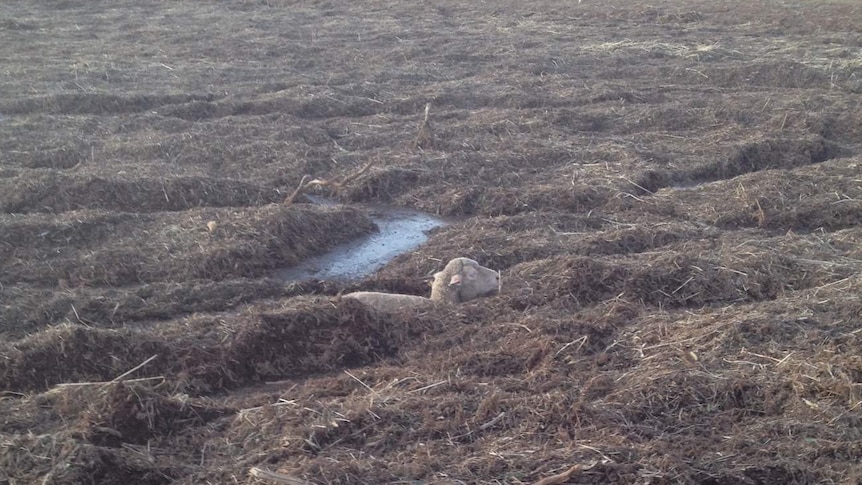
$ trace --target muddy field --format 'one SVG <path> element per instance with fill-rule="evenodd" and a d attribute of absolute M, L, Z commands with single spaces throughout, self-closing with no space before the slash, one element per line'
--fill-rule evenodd
<path fill-rule="evenodd" d="M 274 484 L 267 471 L 290 477 L 293 484 L 468 483 L 711 484 L 862 484 L 862 6 L 852 0 L 466 2 L 430 1 L 186 1 L 4 0 L 0 13 L 0 484 Z M 375 230 L 363 203 L 413 208 L 457 220 L 365 281 L 280 281 L 272 273 Z M 503 270 L 503 291 L 494 297 L 417 314 L 382 316 L 338 294 L 357 289 L 428 294 L 428 277 L 457 255 Z M 284 204 L 304 176 L 347 183 L 307 189 L 340 200 L 343 205 Z"/>

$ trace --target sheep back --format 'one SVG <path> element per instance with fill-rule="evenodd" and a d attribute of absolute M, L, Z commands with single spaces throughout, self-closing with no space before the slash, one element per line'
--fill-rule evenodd
<path fill-rule="evenodd" d="M 420 310 L 427 309 L 433 306 L 434 302 L 430 299 L 425 297 L 410 295 L 363 291 L 350 293 L 343 296 L 345 298 L 353 298 L 368 306 L 373 308 L 379 312 L 392 314 L 409 310 Z"/>

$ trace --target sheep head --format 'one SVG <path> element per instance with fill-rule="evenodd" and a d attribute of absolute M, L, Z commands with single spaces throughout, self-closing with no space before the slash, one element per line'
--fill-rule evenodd
<path fill-rule="evenodd" d="M 499 291 L 501 283 L 499 272 L 480 265 L 472 259 L 462 257 L 451 260 L 442 271 L 435 274 L 432 286 L 431 300 L 446 301 L 454 303 L 459 303 L 494 294 Z"/>

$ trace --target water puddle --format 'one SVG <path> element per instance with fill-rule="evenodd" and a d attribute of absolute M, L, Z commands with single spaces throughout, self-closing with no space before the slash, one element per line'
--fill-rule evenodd
<path fill-rule="evenodd" d="M 311 279 L 354 280 L 369 276 L 397 256 L 417 248 L 428 239 L 428 231 L 448 225 L 451 221 L 415 210 L 381 205 L 364 205 L 369 211 L 370 219 L 379 227 L 378 231 L 352 241 L 338 245 L 325 254 L 310 258 L 294 266 L 277 269 L 273 274 L 274 278 L 285 282 Z M 337 205 L 331 201 L 317 197 L 309 197 L 315 204 L 328 205 Z"/>

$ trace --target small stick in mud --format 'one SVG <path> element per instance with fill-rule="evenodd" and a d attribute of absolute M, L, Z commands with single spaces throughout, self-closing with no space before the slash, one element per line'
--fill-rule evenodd
<path fill-rule="evenodd" d="M 325 181 L 327 180 L 320 181 L 320 185 L 331 185 L 336 188 L 340 189 L 369 170 L 374 164 L 374 161 L 372 161 L 367 163 L 361 168 L 358 171 L 348 175 L 339 180 L 333 182 Z M 311 184 L 317 182 L 317 179 L 308 183 Z"/>
<path fill-rule="evenodd" d="M 566 482 L 576 473 L 587 470 L 595 466 L 595 462 L 585 467 L 584 465 L 575 465 L 561 473 L 544 478 L 534 483 L 533 485 L 558 485 Z"/>
<path fill-rule="evenodd" d="M 365 173 L 376 163 L 372 161 L 367 163 L 357 171 L 337 179 L 315 179 L 308 181 L 308 174 L 303 176 L 294 192 L 284 200 L 284 205 L 289 205 L 295 202 L 295 200 L 300 194 L 305 192 L 311 186 L 329 187 L 334 191 L 342 189 L 354 180 Z"/>
<path fill-rule="evenodd" d="M 424 118 L 421 124 L 417 134 L 413 141 L 412 146 L 413 149 L 424 149 L 431 148 L 434 143 L 433 131 L 432 131 L 430 123 L 430 109 L 431 105 L 430 103 L 426 103 L 424 114 Z"/>
<path fill-rule="evenodd" d="M 284 202 L 285 205 L 289 205 L 293 203 L 298 195 L 304 190 L 307 186 L 306 182 L 309 177 L 308 175 L 304 175 L 301 179 L 297 187 L 292 194 L 285 199 Z"/>
<path fill-rule="evenodd" d="M 46 392 L 55 392 L 65 388 L 91 386 L 100 386 L 104 387 L 119 382 L 126 384 L 138 383 L 154 381 L 160 381 L 164 382 L 166 378 L 163 376 L 154 376 L 150 377 L 133 379 L 127 379 L 120 381 L 103 381 L 85 382 L 63 383 L 57 384 Z"/>
<path fill-rule="evenodd" d="M 155 354 L 150 357 L 141 363 L 110 381 L 101 387 L 105 387 L 110 384 L 118 382 L 146 365 L 157 358 L 159 354 Z"/>

